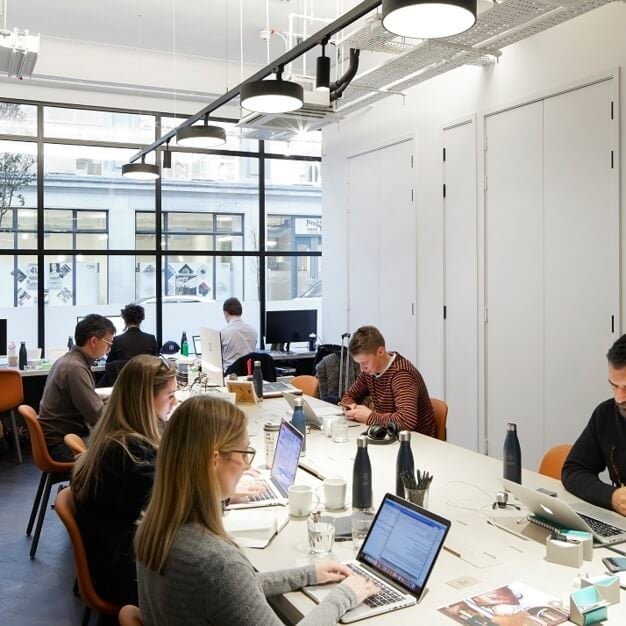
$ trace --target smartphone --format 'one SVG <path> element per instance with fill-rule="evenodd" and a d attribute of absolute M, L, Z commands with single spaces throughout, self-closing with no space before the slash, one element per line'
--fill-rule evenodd
<path fill-rule="evenodd" d="M 626 557 L 606 557 L 601 560 L 606 567 L 611 573 L 623 571 L 626 571 Z"/>

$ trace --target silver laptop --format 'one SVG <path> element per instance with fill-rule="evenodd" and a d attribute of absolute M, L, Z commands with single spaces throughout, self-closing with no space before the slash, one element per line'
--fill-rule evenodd
<path fill-rule="evenodd" d="M 298 467 L 298 463 L 303 442 L 303 434 L 289 423 L 283 420 L 280 427 L 271 470 L 268 477 L 259 479 L 266 485 L 266 491 L 254 496 L 250 496 L 247 502 L 228 505 L 228 509 L 254 508 L 277 505 L 286 505 L 288 501 L 288 489 L 293 484 Z"/>
<path fill-rule="evenodd" d="M 357 574 L 371 579 L 381 589 L 378 593 L 344 614 L 340 621 L 345 624 L 414 605 L 420 600 L 450 527 L 450 521 L 394 495 L 387 493 L 384 498 L 355 561 L 351 561 L 345 564 Z M 336 585 L 304 587 L 304 592 L 319 603 Z"/>
<path fill-rule="evenodd" d="M 584 502 L 577 502 L 569 503 L 557 497 L 552 496 L 507 480 L 503 480 L 504 487 L 516 496 L 521 503 L 531 512 L 530 521 L 549 528 L 580 530 L 592 533 L 594 541 L 605 545 L 618 543 L 626 541 L 626 520 L 617 514 Z"/>
<path fill-rule="evenodd" d="M 306 419 L 306 423 L 321 429 L 323 424 L 323 417 L 343 416 L 343 409 L 339 406 L 327 405 L 323 407 L 312 407 L 307 401 L 305 397 L 302 396 L 303 410 Z M 284 392 L 283 395 L 291 408 L 293 409 L 295 405 L 295 399 L 297 395 L 292 393 Z M 355 425 L 361 427 L 360 423 L 347 420 L 349 426 Z"/>
<path fill-rule="evenodd" d="M 267 382 L 263 381 L 263 398 L 272 398 L 281 397 L 284 393 L 301 394 L 301 390 L 290 384 L 281 381 L 273 382 Z"/>

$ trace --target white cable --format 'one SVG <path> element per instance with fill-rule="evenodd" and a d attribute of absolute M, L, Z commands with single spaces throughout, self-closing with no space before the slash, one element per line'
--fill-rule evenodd
<path fill-rule="evenodd" d="M 266 64 L 269 64 L 270 60 L 270 41 L 271 35 L 269 23 L 269 0 L 266 0 L 265 6 L 266 20 L 266 29 L 269 34 L 266 39 Z"/>
<path fill-rule="evenodd" d="M 244 78 L 244 65 L 243 56 L 244 52 L 243 37 L 243 0 L 240 0 L 239 5 L 240 12 L 239 18 L 240 16 L 240 82 L 243 82 Z"/>

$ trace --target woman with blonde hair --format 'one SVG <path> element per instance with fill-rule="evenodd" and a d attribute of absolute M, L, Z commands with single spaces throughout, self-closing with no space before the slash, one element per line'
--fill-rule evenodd
<path fill-rule="evenodd" d="M 71 485 L 76 506 L 77 520 L 84 541 L 93 582 L 96 590 L 101 597 L 116 604 L 137 603 L 136 567 L 132 545 L 137 521 L 149 498 L 152 488 L 156 455 L 160 442 L 163 425 L 175 405 L 176 371 L 160 358 L 142 354 L 128 361 L 120 373 L 104 411 L 90 437 L 89 449 L 80 456 L 75 464 Z"/>
<path fill-rule="evenodd" d="M 346 566 L 328 560 L 307 566 L 281 571 L 258 573 L 224 529 L 222 518 L 222 502 L 232 495 L 242 474 L 252 463 L 256 450 L 250 448 L 245 415 L 235 406 L 224 401 L 197 396 L 187 400 L 176 409 L 163 436 L 158 456 L 152 497 L 135 536 L 140 608 L 143 622 L 148 626 L 224 624 L 278 626 L 282 624 L 269 605 L 265 597 L 285 593 L 308 585 L 343 581 L 300 624 L 334 625 L 346 611 L 377 591 L 373 584 L 352 574 Z"/>

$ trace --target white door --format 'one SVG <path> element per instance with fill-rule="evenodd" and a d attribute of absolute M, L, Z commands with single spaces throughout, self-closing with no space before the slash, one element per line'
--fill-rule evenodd
<path fill-rule="evenodd" d="M 372 324 L 378 327 L 385 337 L 388 349 L 399 351 L 414 364 L 416 359 L 415 293 L 416 289 L 416 217 L 413 199 L 413 141 L 407 140 L 349 158 L 349 196 L 350 200 L 348 221 L 349 295 L 349 326 L 352 331 L 362 324 Z"/>
<path fill-rule="evenodd" d="M 444 208 L 444 374 L 445 399 L 449 408 L 447 427 L 448 441 L 478 451 L 478 296 L 476 186 L 476 153 L 475 124 L 470 120 L 464 123 L 445 128 L 443 134 L 443 143 L 445 154 L 443 165 L 445 189 Z"/>

